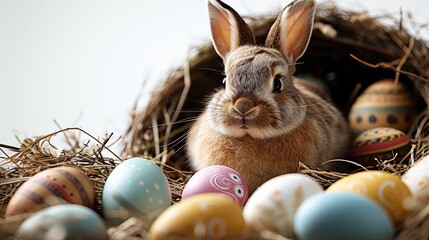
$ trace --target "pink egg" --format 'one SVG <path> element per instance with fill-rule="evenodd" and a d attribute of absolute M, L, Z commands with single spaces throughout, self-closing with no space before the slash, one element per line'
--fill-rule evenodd
<path fill-rule="evenodd" d="M 245 181 L 238 172 L 226 166 L 220 165 L 214 165 L 202 169 L 194 174 L 189 180 L 187 184 L 186 184 L 182 193 L 182 199 L 185 199 L 189 197 L 197 194 L 213 192 L 211 193 L 220 193 L 229 196 L 236 201 L 239 205 L 244 206 L 248 198 L 249 194 L 247 185 Z"/>

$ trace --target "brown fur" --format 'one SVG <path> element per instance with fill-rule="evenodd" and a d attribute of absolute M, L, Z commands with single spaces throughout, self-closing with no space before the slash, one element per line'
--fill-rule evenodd
<path fill-rule="evenodd" d="M 266 47 L 243 45 L 242 36 L 253 36 L 249 29 L 242 20 L 227 19 L 232 22 L 229 27 L 224 18 L 218 22 L 216 16 L 211 18 L 212 32 L 222 33 L 226 27 L 232 28 L 225 32 L 243 31 L 247 33 L 236 35 L 241 37 L 227 39 L 214 36 L 213 41 L 215 45 L 221 45 L 229 51 L 218 51 L 225 61 L 226 87 L 214 94 L 209 102 L 205 111 L 192 126 L 188 138 L 188 151 L 192 167 L 197 170 L 212 165 L 226 165 L 236 170 L 245 178 L 251 192 L 270 178 L 289 172 L 297 172 L 300 161 L 312 167 L 320 167 L 323 162 L 330 159 L 339 158 L 348 150 L 349 140 L 349 133 L 346 122 L 341 114 L 331 103 L 329 96 L 310 83 L 294 78 L 295 62 L 304 52 L 310 36 L 314 12 L 314 3 L 310 0 L 297 0 L 283 10 L 268 37 Z M 220 0 L 209 0 L 210 9 L 217 15 L 239 17 L 231 7 L 219 4 Z M 275 79 L 281 82 L 281 89 L 273 90 Z M 288 14 L 294 15 L 292 24 L 289 20 Z M 304 35 L 302 40 L 295 34 Z M 293 36 L 292 40 L 288 40 L 288 35 Z"/>
<path fill-rule="evenodd" d="M 273 138 L 263 139 L 255 139 L 247 135 L 240 138 L 228 137 L 213 130 L 207 126 L 207 113 L 202 114 L 192 128 L 188 137 L 189 152 L 193 159 L 192 164 L 195 169 L 201 169 L 208 166 L 220 164 L 231 167 L 239 172 L 246 180 L 250 191 L 252 192 L 264 182 L 275 176 L 290 172 L 297 172 L 299 161 L 313 167 L 322 167 L 321 164 L 327 160 L 342 157 L 348 149 L 349 134 L 345 122 L 338 118 L 337 110 L 312 93 L 308 92 L 308 103 L 306 120 L 297 128 L 285 135 Z M 333 129 L 337 126 L 340 126 L 341 135 L 335 134 L 338 130 Z M 320 111 L 326 107 L 330 109 L 325 112 Z M 335 114 L 330 113 L 329 110 L 333 110 Z M 346 146 L 341 149 L 341 145 Z"/>

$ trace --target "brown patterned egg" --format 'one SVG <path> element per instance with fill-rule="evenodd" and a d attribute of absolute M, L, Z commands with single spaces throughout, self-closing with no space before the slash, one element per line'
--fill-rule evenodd
<path fill-rule="evenodd" d="M 352 148 L 350 154 L 351 159 L 365 166 L 373 166 L 377 165 L 375 158 L 382 160 L 388 160 L 393 158 L 395 154 L 399 154 L 394 158 L 398 161 L 402 160 L 405 155 L 410 151 L 411 143 L 410 137 L 401 131 L 393 128 L 380 127 L 367 130 L 354 139 Z"/>
<path fill-rule="evenodd" d="M 407 132 L 411 126 L 412 122 L 416 115 L 417 98 L 412 92 L 408 90 L 404 84 L 400 82 L 396 83 L 391 79 L 386 79 L 377 82 L 371 85 L 357 98 L 350 111 L 349 117 L 350 127 L 356 136 L 357 135 L 362 132 L 371 128 L 380 127 L 389 127 L 398 129 L 402 131 Z"/>
<path fill-rule="evenodd" d="M 89 207 L 93 207 L 95 198 L 95 192 L 91 181 L 80 169 L 73 167 L 56 167 L 41 172 L 35 175 L 25 182 L 16 192 L 12 197 L 6 209 L 5 217 L 8 217 L 25 213 L 34 212 L 47 207 L 59 204 L 70 203 L 83 205 Z"/>

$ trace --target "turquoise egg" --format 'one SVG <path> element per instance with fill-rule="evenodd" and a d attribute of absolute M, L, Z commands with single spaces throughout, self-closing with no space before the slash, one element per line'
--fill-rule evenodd
<path fill-rule="evenodd" d="M 162 170 L 152 161 L 141 158 L 131 158 L 119 164 L 111 173 L 108 177 L 104 186 L 102 199 L 103 201 L 103 210 L 105 218 L 110 224 L 117 225 L 132 217 L 143 217 L 150 221 L 152 221 L 165 209 L 171 205 L 171 196 L 170 187 L 167 179 Z"/>
<path fill-rule="evenodd" d="M 394 226 L 392 221 L 384 210 L 371 200 L 360 195 L 349 193 L 323 193 L 314 195 L 303 202 L 298 209 L 294 221 L 294 230 L 299 240 L 363 240 L 389 240 L 394 239 Z"/>
<path fill-rule="evenodd" d="M 20 226 L 16 233 L 16 239 L 37 240 L 52 239 L 73 240 L 77 239 L 84 240 L 100 240 L 107 239 L 106 228 L 102 219 L 96 212 L 89 208 L 81 205 L 69 204 L 51 206 L 36 213 L 24 221 Z"/>

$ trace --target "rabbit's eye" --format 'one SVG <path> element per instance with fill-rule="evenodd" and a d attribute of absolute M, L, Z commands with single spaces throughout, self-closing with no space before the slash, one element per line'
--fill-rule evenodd
<path fill-rule="evenodd" d="M 273 82 L 273 92 L 280 92 L 282 90 L 282 86 L 281 75 L 275 75 Z"/>
<path fill-rule="evenodd" d="M 222 83 L 224 86 L 225 87 L 227 79 L 226 76 L 222 81 Z"/>

